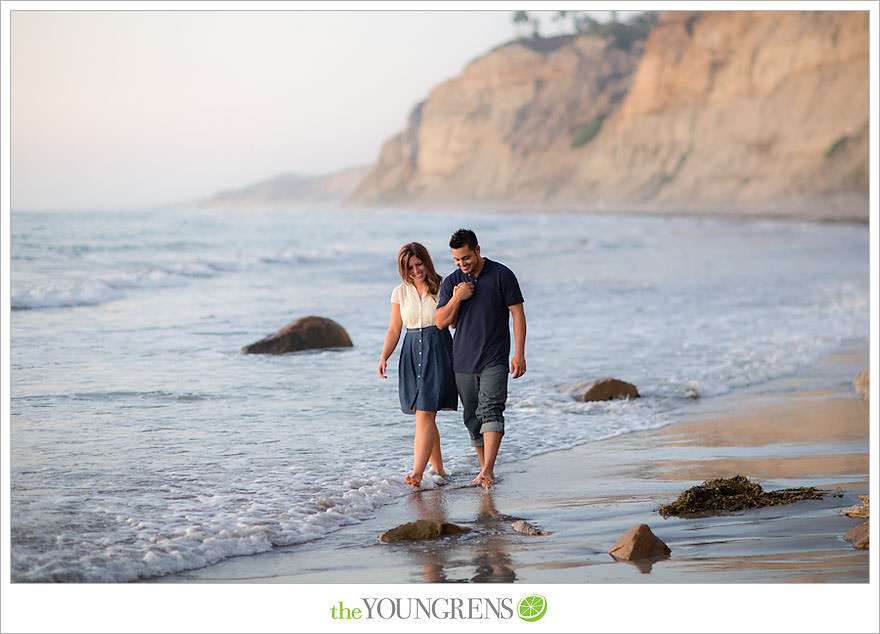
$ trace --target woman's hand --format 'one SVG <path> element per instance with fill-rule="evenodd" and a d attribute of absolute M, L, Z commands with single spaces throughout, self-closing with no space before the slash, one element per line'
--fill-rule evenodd
<path fill-rule="evenodd" d="M 377 369 L 378 376 L 386 380 L 387 360 L 392 354 L 397 345 L 402 329 L 402 319 L 400 309 L 400 304 L 391 302 L 391 311 L 388 330 L 387 330 L 382 352 L 380 354 L 380 360 Z"/>
<path fill-rule="evenodd" d="M 474 282 L 461 282 L 455 286 L 453 292 L 453 296 L 462 301 L 466 300 L 473 296 L 474 292 Z"/>

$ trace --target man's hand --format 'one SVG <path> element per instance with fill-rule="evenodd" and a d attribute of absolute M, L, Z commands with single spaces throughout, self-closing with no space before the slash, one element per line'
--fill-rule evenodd
<path fill-rule="evenodd" d="M 526 370 L 526 361 L 524 355 L 514 355 L 511 361 L 510 370 L 511 370 L 512 378 L 516 379 L 520 377 L 525 374 Z"/>
<path fill-rule="evenodd" d="M 513 327 L 515 343 L 516 343 L 515 352 L 510 365 L 511 373 L 515 379 L 525 374 L 526 370 L 525 350 L 526 330 L 526 320 L 522 303 L 510 306 L 509 307 L 513 320 Z"/>

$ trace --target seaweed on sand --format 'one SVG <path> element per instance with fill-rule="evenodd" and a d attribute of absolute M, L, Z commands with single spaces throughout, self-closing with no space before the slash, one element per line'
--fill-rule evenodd
<path fill-rule="evenodd" d="M 770 491 L 764 491 L 760 485 L 750 481 L 743 476 L 739 475 L 732 478 L 708 480 L 681 493 L 676 501 L 669 504 L 661 505 L 657 510 L 663 517 L 726 512 L 786 504 L 807 499 L 821 499 L 827 492 L 810 487 L 802 487 Z"/>

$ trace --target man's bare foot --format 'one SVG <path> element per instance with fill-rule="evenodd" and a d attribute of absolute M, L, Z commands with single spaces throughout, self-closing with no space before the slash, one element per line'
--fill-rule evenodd
<path fill-rule="evenodd" d="M 493 485 L 493 478 L 486 474 L 481 473 L 473 480 L 485 489 L 491 488 Z"/>
<path fill-rule="evenodd" d="M 422 474 L 412 473 L 414 474 L 407 475 L 405 478 L 406 483 L 416 488 L 420 487 L 422 479 Z"/>

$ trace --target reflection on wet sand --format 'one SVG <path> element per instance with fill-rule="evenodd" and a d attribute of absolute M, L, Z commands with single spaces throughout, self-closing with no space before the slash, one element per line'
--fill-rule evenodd
<path fill-rule="evenodd" d="M 474 561 L 476 572 L 470 580 L 476 583 L 496 582 L 501 583 L 513 583 L 516 579 L 516 574 L 511 565 L 511 559 L 504 534 L 499 532 L 510 526 L 511 517 L 500 514 L 495 505 L 494 496 L 492 490 L 481 492 L 480 497 L 479 510 L 474 523 L 489 532 L 490 536 L 482 542 Z"/>
<path fill-rule="evenodd" d="M 439 582 L 510 583 L 516 580 L 508 545 L 508 529 L 512 518 L 501 513 L 496 508 L 493 493 L 489 491 L 474 491 L 479 497 L 478 509 L 471 526 L 475 532 L 481 537 L 468 544 L 470 534 L 408 545 L 411 554 L 421 565 L 421 577 L 425 582 L 434 583 Z M 448 521 L 443 491 L 430 490 L 411 497 L 418 519 Z M 460 576 L 464 569 L 473 566 L 473 573 L 469 576 Z M 453 570 L 460 574 L 453 575 Z"/>
<path fill-rule="evenodd" d="M 635 560 L 630 560 L 618 559 L 612 555 L 608 555 L 616 562 L 629 564 L 638 569 L 641 574 L 650 574 L 655 563 L 669 559 L 669 556 L 659 556 L 651 558 Z"/>

